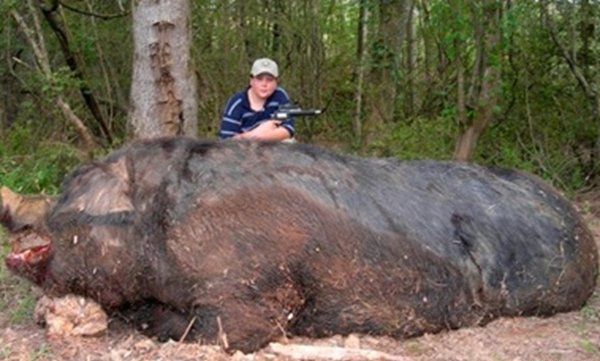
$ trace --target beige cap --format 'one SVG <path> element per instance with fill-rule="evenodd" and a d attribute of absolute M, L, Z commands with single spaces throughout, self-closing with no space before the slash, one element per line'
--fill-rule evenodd
<path fill-rule="evenodd" d="M 279 76 L 278 70 L 278 66 L 276 62 L 268 58 L 261 58 L 256 60 L 255 60 L 252 66 L 251 71 L 251 76 L 256 76 L 260 74 L 266 73 L 270 74 L 275 77 Z"/>

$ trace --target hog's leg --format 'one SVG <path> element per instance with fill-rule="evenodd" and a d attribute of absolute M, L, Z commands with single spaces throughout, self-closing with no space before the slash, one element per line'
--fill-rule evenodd
<path fill-rule="evenodd" d="M 230 283 L 225 286 L 202 290 L 202 295 L 196 298 L 195 305 L 183 310 L 177 309 L 169 304 L 154 300 L 146 300 L 139 304 L 120 311 L 122 315 L 135 325 L 138 330 L 148 336 L 157 338 L 161 341 L 174 340 L 198 341 L 203 343 L 218 344 L 230 352 L 240 350 L 247 353 L 257 350 L 279 337 L 285 336 L 288 325 L 299 313 L 305 301 L 291 284 L 270 278 L 268 282 L 257 282 L 250 284 L 242 281 L 233 290 Z"/>
<path fill-rule="evenodd" d="M 181 311 L 155 300 L 147 300 L 137 305 L 130 306 L 124 309 L 119 310 L 119 314 L 129 322 L 133 324 L 140 332 L 150 337 L 155 337 L 160 341 L 168 341 L 169 339 L 180 340 L 184 335 L 186 340 L 190 340 L 195 333 L 193 329 L 186 331 L 190 325 L 195 327 L 194 317 L 188 312 Z"/>
<path fill-rule="evenodd" d="M 200 338 L 211 343 L 218 343 L 229 351 L 240 350 L 247 353 L 257 350 L 274 340 L 285 335 L 288 324 L 302 308 L 304 304 L 303 297 L 296 287 L 285 277 L 277 279 L 267 277 L 268 283 L 263 279 L 250 284 L 242 281 L 233 291 L 230 284 L 226 285 L 227 292 L 223 289 L 214 288 L 204 294 L 193 309 L 197 321 L 193 330 L 195 338 Z"/>

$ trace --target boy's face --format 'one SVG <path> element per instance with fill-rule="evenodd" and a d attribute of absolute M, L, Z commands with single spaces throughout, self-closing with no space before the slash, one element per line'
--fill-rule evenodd
<path fill-rule="evenodd" d="M 265 99 L 272 95 L 276 89 L 278 84 L 277 82 L 277 78 L 272 75 L 267 73 L 264 73 L 251 77 L 250 82 L 250 86 L 255 95 L 261 99 Z"/>

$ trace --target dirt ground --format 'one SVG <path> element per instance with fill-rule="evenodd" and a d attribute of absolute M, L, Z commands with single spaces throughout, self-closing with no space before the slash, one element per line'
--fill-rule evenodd
<path fill-rule="evenodd" d="M 228 355 L 217 346 L 173 342 L 159 343 L 134 331 L 118 320 L 111 320 L 107 332 L 99 337 L 50 338 L 45 336 L 45 330 L 34 323 L 33 318 L 26 315 L 23 321 L 15 325 L 9 318 L 10 305 L 0 309 L 0 360 L 105 360 L 109 361 L 142 360 L 210 360 L 221 361 L 244 360 L 403 360 L 488 360 L 492 361 L 561 360 L 600 360 L 600 286 L 597 286 L 594 294 L 585 307 L 578 311 L 561 314 L 546 318 L 503 318 L 495 320 L 484 327 L 467 328 L 404 340 L 356 335 L 344 337 L 338 336 L 317 340 L 298 338 L 282 339 L 253 354 L 246 355 L 239 353 Z M 582 209 L 587 210 L 586 219 L 600 248 L 600 214 L 588 205 L 582 204 Z"/>

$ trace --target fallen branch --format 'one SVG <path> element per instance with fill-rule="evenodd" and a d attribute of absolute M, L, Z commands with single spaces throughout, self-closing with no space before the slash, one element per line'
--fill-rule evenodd
<path fill-rule="evenodd" d="M 180 338 L 179 341 L 180 343 L 184 341 L 190 331 L 196 320 L 196 316 L 194 316 L 191 320 L 186 328 L 184 333 L 183 334 Z"/>
<path fill-rule="evenodd" d="M 296 360 L 342 360 L 346 361 L 361 360 L 379 360 L 402 361 L 409 361 L 410 358 L 390 354 L 374 350 L 354 348 L 350 348 L 331 346 L 319 346 L 290 344 L 286 345 L 278 343 L 271 343 L 268 350 L 276 354 Z"/>
<path fill-rule="evenodd" d="M 218 339 L 224 350 L 225 350 L 229 349 L 229 345 L 228 341 L 227 336 L 223 329 L 221 320 L 219 316 L 217 316 L 218 330 Z"/>

